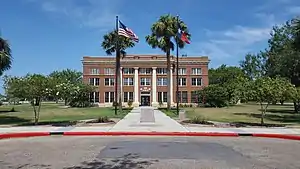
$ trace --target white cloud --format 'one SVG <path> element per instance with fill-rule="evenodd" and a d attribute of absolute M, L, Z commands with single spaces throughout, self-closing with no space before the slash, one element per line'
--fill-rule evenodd
<path fill-rule="evenodd" d="M 121 1 L 119 0 L 82 0 L 78 1 L 70 0 L 27 0 L 27 2 L 34 3 L 38 4 L 41 8 L 43 10 L 50 13 L 59 15 L 67 18 L 83 27 L 88 27 L 106 30 L 113 27 L 115 22 L 115 16 L 118 15 L 118 8 Z"/>
<path fill-rule="evenodd" d="M 271 27 L 252 27 L 236 26 L 230 29 L 222 31 L 212 31 L 206 30 L 206 34 L 209 40 L 207 41 L 200 42 L 193 44 L 194 48 L 188 52 L 196 53 L 209 56 L 213 62 L 229 62 L 233 59 L 239 57 L 239 58 L 247 53 L 251 51 L 252 47 L 258 43 L 262 42 L 266 42 L 270 35 Z M 237 59 L 240 60 L 242 59 Z"/>

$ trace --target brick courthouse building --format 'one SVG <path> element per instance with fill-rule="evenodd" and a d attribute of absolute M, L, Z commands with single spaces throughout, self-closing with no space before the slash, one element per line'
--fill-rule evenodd
<path fill-rule="evenodd" d="M 122 99 L 125 106 L 129 100 L 132 100 L 134 106 L 143 105 L 157 105 L 162 101 L 165 105 L 167 101 L 167 93 L 168 89 L 167 84 L 167 64 L 165 55 L 127 55 L 125 58 L 121 59 L 121 77 L 122 79 L 120 83 L 123 97 Z M 83 78 L 84 82 L 95 86 L 98 86 L 96 92 L 90 94 L 90 98 L 91 102 L 97 103 L 101 106 L 111 106 L 114 101 L 115 93 L 114 95 L 115 86 L 114 88 L 115 72 L 115 57 L 91 57 L 87 56 L 82 59 L 83 69 Z M 194 92 L 208 85 L 208 65 L 209 61 L 208 57 L 179 57 L 179 103 L 184 104 L 196 103 L 197 99 Z M 172 71 L 171 82 L 172 86 L 171 101 L 172 104 L 176 103 L 176 57 L 171 56 Z"/>

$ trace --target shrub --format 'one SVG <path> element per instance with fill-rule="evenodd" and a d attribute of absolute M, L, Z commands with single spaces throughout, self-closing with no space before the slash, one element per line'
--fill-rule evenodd
<path fill-rule="evenodd" d="M 190 120 L 191 123 L 196 124 L 205 124 L 209 125 L 214 124 L 207 121 L 206 120 L 204 117 L 200 116 L 196 116 L 194 117 Z"/>
<path fill-rule="evenodd" d="M 115 101 L 113 103 L 113 107 L 118 106 L 119 106 L 119 103 Z"/>
<path fill-rule="evenodd" d="M 130 98 L 130 101 L 129 99 L 127 103 L 130 108 L 132 107 L 133 102 Z"/>
<path fill-rule="evenodd" d="M 163 106 L 163 102 L 161 100 L 159 103 L 160 108 L 161 107 Z"/>

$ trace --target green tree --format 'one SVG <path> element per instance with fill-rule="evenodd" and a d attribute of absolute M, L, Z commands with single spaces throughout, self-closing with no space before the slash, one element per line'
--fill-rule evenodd
<path fill-rule="evenodd" d="M 280 26 L 274 26 L 271 35 L 271 37 L 268 42 L 269 46 L 268 57 L 266 63 L 267 71 L 267 75 L 271 77 L 277 77 L 277 76 L 281 77 L 286 78 L 293 84 L 298 88 L 300 85 L 300 61 L 299 63 L 300 57 L 300 52 L 296 50 L 294 45 L 295 43 L 296 31 L 292 24 L 292 20 L 288 20 L 284 25 Z M 297 108 L 299 105 L 294 101 L 295 112 L 299 112 Z"/>
<path fill-rule="evenodd" d="M 95 87 L 87 84 L 81 83 L 74 86 L 73 86 L 71 94 L 72 98 L 70 100 L 70 106 L 73 107 L 89 107 L 91 104 L 89 100 L 90 93 L 95 91 Z"/>
<path fill-rule="evenodd" d="M 49 74 L 49 80 L 51 85 L 54 90 L 53 90 L 52 97 L 58 100 L 59 99 L 63 99 L 66 106 L 69 104 L 71 97 L 72 99 L 71 93 L 70 95 L 73 86 L 77 86 L 82 83 L 82 72 L 80 72 L 75 70 L 67 69 L 63 69 L 65 70 L 57 71 L 53 71 L 53 72 Z"/>
<path fill-rule="evenodd" d="M 12 60 L 11 49 L 9 44 L 7 40 L 6 40 L 1 37 L 0 38 L 0 76 L 4 73 L 2 72 L 9 70 L 11 68 Z"/>
<path fill-rule="evenodd" d="M 258 54 L 249 54 L 251 53 L 246 54 L 245 59 L 240 62 L 240 66 L 242 70 L 249 79 L 252 80 L 256 79 L 256 78 L 264 76 L 265 72 L 265 66 L 266 56 L 266 52 L 262 52 L 262 51 Z"/>
<path fill-rule="evenodd" d="M 285 82 L 286 82 L 284 79 L 280 78 L 261 77 L 256 79 L 256 80 L 252 82 L 251 91 L 252 89 L 251 95 L 250 97 L 255 101 L 259 103 L 261 108 L 261 123 L 263 126 L 264 122 L 264 118 L 267 111 L 268 106 L 272 103 L 277 101 L 280 100 L 284 93 L 288 91 L 285 90 L 292 90 L 294 86 L 290 83 L 289 83 L 284 86 L 281 85 Z"/>
<path fill-rule="evenodd" d="M 159 18 L 157 22 L 154 23 L 151 27 L 151 34 L 146 36 L 146 42 L 153 48 L 158 48 L 162 50 L 162 51 L 166 53 L 167 63 L 167 76 L 168 82 L 167 80 L 168 87 L 167 98 L 167 108 L 170 109 L 171 105 L 171 85 L 172 85 L 170 81 L 171 77 L 171 53 L 174 49 L 175 45 L 172 41 L 174 38 L 177 44 L 178 42 L 178 46 L 180 49 L 185 47 L 185 43 L 178 38 L 176 38 L 176 37 L 178 30 L 178 25 L 179 25 L 181 29 L 189 35 L 187 39 L 190 39 L 190 37 L 188 29 L 186 25 L 182 20 L 178 19 L 178 22 L 176 17 L 169 14 L 168 15 L 164 15 Z"/>
<path fill-rule="evenodd" d="M 295 38 L 294 44 L 293 44 L 296 50 L 299 51 L 300 51 L 300 19 L 299 17 L 294 19 L 293 18 L 292 23 L 293 29 L 295 30 L 295 34 L 294 38 Z"/>
<path fill-rule="evenodd" d="M 61 82 L 69 82 L 74 84 L 79 83 L 83 82 L 82 81 L 82 72 L 70 69 L 63 69 L 65 70 L 57 71 L 53 71 L 53 72 L 49 74 L 49 77 L 55 78 L 59 80 Z"/>
<path fill-rule="evenodd" d="M 122 111 L 122 96 L 121 87 L 119 83 L 121 82 L 120 69 L 120 64 L 121 54 L 124 58 L 126 54 L 126 49 L 131 48 L 135 46 L 135 44 L 132 39 L 123 36 L 119 36 L 116 30 L 111 32 L 103 36 L 102 48 L 104 49 L 107 55 L 112 55 L 113 53 L 118 51 L 117 48 L 118 46 L 120 53 L 119 53 L 116 54 L 117 58 L 116 65 L 116 74 L 118 78 L 118 102 L 121 104 L 118 104 L 119 106 L 120 111 Z"/>
<path fill-rule="evenodd" d="M 223 87 L 223 90 L 226 90 L 228 103 L 234 104 L 238 102 L 241 98 L 240 98 L 242 93 L 241 93 L 243 89 L 239 87 L 244 85 L 241 84 L 244 83 L 245 77 L 245 75 L 241 68 L 233 66 L 231 66 L 221 65 L 221 66 L 215 69 L 209 69 L 209 78 L 210 84 L 215 84 L 219 85 Z"/>
<path fill-rule="evenodd" d="M 213 84 L 206 87 L 199 91 L 198 92 L 200 102 L 201 102 L 210 107 L 224 107 L 229 105 L 228 98 L 228 92 L 220 85 L 217 84 Z"/>
<path fill-rule="evenodd" d="M 31 75 L 29 74 L 24 77 L 12 77 L 7 79 L 5 83 L 5 88 L 6 92 L 9 96 L 19 98 L 23 98 L 29 101 L 30 101 L 31 104 L 33 108 L 34 116 L 34 123 L 38 125 L 39 118 L 42 102 L 45 98 L 51 94 L 51 88 L 49 88 L 49 82 L 47 77 L 39 74 L 33 74 Z"/>

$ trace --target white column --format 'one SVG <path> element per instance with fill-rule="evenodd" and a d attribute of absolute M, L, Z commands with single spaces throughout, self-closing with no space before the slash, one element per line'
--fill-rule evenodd
<path fill-rule="evenodd" d="M 157 96 L 157 92 L 156 90 L 157 86 L 156 88 L 157 84 L 156 79 L 157 79 L 156 74 L 156 67 L 152 67 L 152 106 L 156 107 L 157 105 L 158 107 Z"/>
<path fill-rule="evenodd" d="M 173 68 L 172 66 L 170 72 L 171 76 L 170 80 L 171 90 L 170 96 L 171 98 L 171 105 L 173 105 L 174 104 L 173 99 Z"/>
<path fill-rule="evenodd" d="M 138 67 L 134 67 L 135 71 L 134 76 L 134 100 L 133 105 L 134 107 L 138 107 L 139 105 L 139 83 L 138 70 L 139 68 Z"/>
<path fill-rule="evenodd" d="M 123 97 L 124 99 L 123 94 L 123 75 L 122 71 L 123 73 L 122 69 L 124 68 L 120 67 L 120 83 L 119 81 L 120 85 L 120 92 L 121 90 L 120 94 L 121 92 L 120 96 L 122 101 L 122 106 L 123 104 Z"/>

